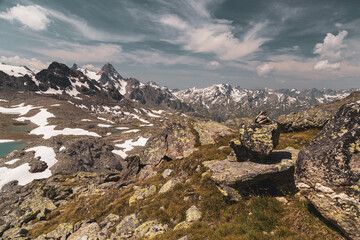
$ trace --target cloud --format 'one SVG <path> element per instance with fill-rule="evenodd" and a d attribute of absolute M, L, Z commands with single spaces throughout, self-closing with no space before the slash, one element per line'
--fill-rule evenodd
<path fill-rule="evenodd" d="M 102 69 L 99 67 L 95 66 L 91 64 L 88 64 L 81 66 L 81 68 L 91 70 L 97 72 L 98 72 Z"/>
<path fill-rule="evenodd" d="M 49 18 L 49 12 L 45 9 L 37 5 L 34 5 L 24 6 L 17 4 L 17 5 L 9 9 L 5 12 L 0 12 L 0 18 L 6 20 L 13 21 L 15 20 L 21 23 L 25 26 L 33 30 L 34 30 L 38 31 L 47 29 L 47 28 L 51 21 Z"/>
<path fill-rule="evenodd" d="M 216 61 L 212 61 L 206 64 L 206 68 L 211 69 L 218 69 L 216 68 L 220 67 L 220 63 Z"/>
<path fill-rule="evenodd" d="M 313 53 L 315 54 L 319 54 L 321 58 L 336 61 L 340 59 L 341 57 L 341 49 L 345 48 L 345 46 L 343 42 L 348 33 L 348 32 L 344 30 L 339 32 L 336 36 L 330 33 L 327 33 L 327 35 L 324 39 L 323 43 L 318 43 L 315 45 Z"/>
<path fill-rule="evenodd" d="M 332 63 L 332 64 L 327 61 L 329 60 L 324 60 L 317 62 L 314 67 L 314 70 L 329 70 L 338 69 L 340 67 L 340 63 Z"/>
<path fill-rule="evenodd" d="M 85 45 L 64 43 L 62 48 L 43 49 L 37 49 L 38 52 L 49 57 L 53 59 L 64 61 L 73 62 L 83 63 L 92 62 L 121 62 L 119 55 L 122 51 L 122 49 L 120 46 L 113 44 L 100 44 L 92 46 L 93 45 Z"/>
<path fill-rule="evenodd" d="M 45 63 L 35 58 L 22 58 L 18 56 L 10 57 L 0 56 L 0 62 L 3 62 L 11 65 L 22 66 L 26 66 L 32 70 L 33 72 L 37 72 L 43 69 L 47 68 L 50 63 L 51 62 L 45 62 Z"/>
<path fill-rule="evenodd" d="M 137 51 L 126 53 L 122 53 L 121 57 L 125 59 L 126 60 L 128 60 L 146 65 L 161 64 L 166 65 L 166 66 L 179 64 L 188 65 L 198 65 L 202 64 L 202 60 L 193 57 L 185 56 L 180 56 L 171 54 L 167 54 L 160 51 L 154 50 L 137 50 Z"/>
<path fill-rule="evenodd" d="M 90 40 L 103 41 L 112 41 L 135 42 L 140 40 L 144 38 L 141 36 L 124 36 L 105 32 L 89 26 L 85 20 L 75 16 L 71 15 L 67 15 L 58 11 L 52 9 L 48 9 L 37 5 L 31 5 L 25 6 L 17 4 L 17 5 L 9 9 L 5 12 L 0 12 L 0 18 L 10 21 L 16 20 L 25 26 L 35 31 L 46 30 L 49 26 L 53 19 L 59 20 L 64 23 L 68 24 L 79 33 L 86 38 Z"/>
<path fill-rule="evenodd" d="M 266 63 L 262 65 L 257 67 L 257 74 L 260 76 L 267 76 L 275 71 L 275 69 L 273 65 L 269 63 Z"/>
<path fill-rule="evenodd" d="M 313 53 L 316 54 L 320 55 L 321 60 L 316 63 L 314 67 L 315 70 L 331 70 L 338 69 L 340 66 L 340 62 L 342 59 L 342 51 L 346 46 L 343 42 L 346 37 L 348 34 L 348 32 L 344 30 L 342 31 L 338 31 L 340 32 L 336 35 L 330 34 L 332 33 L 327 33 L 327 36 L 324 38 L 323 43 L 318 43 L 315 45 Z"/>
<path fill-rule="evenodd" d="M 182 18 L 178 15 L 172 14 L 165 14 L 157 21 L 168 28 L 165 32 L 172 32 L 172 38 L 175 30 L 175 38 L 168 40 L 170 42 L 182 45 L 185 50 L 187 50 L 198 53 L 212 53 L 217 55 L 222 60 L 237 60 L 258 50 L 262 44 L 269 40 L 269 39 L 260 36 L 267 25 L 267 23 L 265 22 L 253 24 L 248 30 L 244 32 L 242 38 L 237 38 L 233 32 L 234 28 L 231 21 L 213 18 L 207 8 L 207 4 L 211 1 L 201 1 L 183 0 L 184 5 L 183 8 L 185 12 L 188 10 L 194 13 L 192 17 Z M 168 31 L 169 28 L 174 31 Z"/>

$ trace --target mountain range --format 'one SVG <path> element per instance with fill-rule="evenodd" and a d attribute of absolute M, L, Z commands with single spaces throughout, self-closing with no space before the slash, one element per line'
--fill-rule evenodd
<path fill-rule="evenodd" d="M 88 96 L 96 95 L 109 97 L 116 101 L 127 100 L 140 106 L 180 111 L 199 117 L 206 117 L 219 122 L 234 118 L 253 116 L 262 110 L 267 110 L 270 116 L 275 118 L 282 114 L 306 110 L 320 104 L 329 103 L 343 98 L 358 89 L 335 90 L 329 89 L 285 89 L 273 90 L 268 88 L 251 90 L 242 88 L 238 86 L 234 87 L 228 84 L 217 84 L 204 88 L 198 88 L 194 87 L 183 90 L 172 90 L 166 87 L 157 85 L 154 81 L 143 83 L 134 78 L 123 78 L 110 63 L 105 64 L 99 72 L 81 68 L 75 64 L 70 68 L 63 64 L 54 62 L 46 69 L 42 70 L 36 74 L 28 68 L 1 64 L 0 70 L 8 75 L 27 78 L 26 88 L 46 94 L 52 94 L 81 99 L 78 95 L 84 94 Z M 20 85 L 20 89 L 25 87 Z"/>

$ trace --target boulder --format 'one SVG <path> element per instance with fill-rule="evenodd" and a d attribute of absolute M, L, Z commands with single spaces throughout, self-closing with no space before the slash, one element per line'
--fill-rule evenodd
<path fill-rule="evenodd" d="M 159 223 L 155 220 L 153 221 L 148 221 L 142 224 L 138 227 L 135 229 L 134 236 L 136 238 L 147 238 L 151 239 L 160 234 L 166 233 L 167 227 L 166 225 L 164 226 Z"/>
<path fill-rule="evenodd" d="M 331 118 L 333 114 L 330 112 L 317 108 L 312 108 L 314 109 L 307 110 L 300 112 L 293 112 L 289 114 L 285 115 L 280 115 L 277 121 L 282 132 L 303 131 L 307 129 L 316 128 L 322 128 Z"/>
<path fill-rule="evenodd" d="M 162 174 L 163 178 L 165 179 L 169 176 L 170 176 L 173 171 L 174 170 L 169 169 L 165 169 Z"/>
<path fill-rule="evenodd" d="M 63 224 L 59 224 L 57 228 L 49 233 L 47 234 L 40 235 L 40 236 L 35 239 L 37 240 L 49 239 L 62 240 L 66 240 L 68 236 L 72 234 L 73 232 L 73 225 L 69 223 L 61 223 Z"/>
<path fill-rule="evenodd" d="M 151 185 L 153 186 L 143 188 L 135 187 L 135 191 L 133 195 L 131 196 L 129 200 L 129 204 L 130 206 L 138 200 L 144 199 L 154 194 L 155 194 L 156 190 L 156 186 L 155 185 Z"/>
<path fill-rule="evenodd" d="M 69 236 L 67 240 L 71 240 L 88 239 L 97 239 L 99 240 L 106 239 L 106 236 L 102 236 L 99 234 L 101 229 L 99 225 L 95 222 L 91 222 L 93 223 L 85 223 L 75 232 Z"/>
<path fill-rule="evenodd" d="M 234 139 L 230 141 L 230 146 L 234 151 L 238 162 L 239 161 L 244 161 L 255 160 L 260 161 L 265 160 L 277 145 L 279 140 L 280 132 L 276 123 L 264 125 L 258 124 L 252 124 L 244 125 L 240 128 L 240 132 L 239 139 Z"/>
<path fill-rule="evenodd" d="M 85 138 L 73 140 L 67 140 L 66 142 L 60 138 L 57 138 L 60 140 L 55 140 L 56 144 L 60 146 L 64 145 L 66 148 L 65 150 L 57 154 L 58 162 L 51 168 L 52 174 L 74 174 L 81 171 L 88 172 L 111 172 L 115 170 L 122 171 L 122 166 L 120 162 L 112 152 L 113 146 L 108 145 L 102 140 L 98 138 Z"/>
<path fill-rule="evenodd" d="M 127 238 L 131 238 L 132 237 L 135 230 L 140 224 L 140 222 L 135 214 L 133 214 L 125 217 L 116 227 L 116 234 L 125 239 Z"/>
<path fill-rule="evenodd" d="M 181 124 L 170 124 L 163 132 L 158 135 L 153 137 L 148 140 L 143 151 L 139 154 L 141 165 L 148 165 L 157 166 L 163 158 L 174 159 L 181 159 L 187 157 L 197 149 L 195 148 L 196 142 L 196 136 L 192 132 L 191 127 Z"/>
<path fill-rule="evenodd" d="M 218 137 L 222 137 L 231 134 L 231 130 L 227 127 L 226 126 L 219 123 L 213 121 L 203 122 L 198 121 L 193 123 L 193 128 L 197 131 L 201 145 L 215 144 L 215 142 Z"/>
<path fill-rule="evenodd" d="M 190 207 L 186 212 L 186 222 L 189 223 L 196 221 L 198 221 L 202 218 L 202 214 L 198 208 L 194 205 Z"/>
<path fill-rule="evenodd" d="M 160 191 L 159 189 L 159 194 L 165 193 L 171 190 L 175 187 L 175 185 L 181 182 L 181 179 L 179 178 L 173 178 L 169 180 L 161 187 Z"/>
<path fill-rule="evenodd" d="M 46 162 L 42 161 L 34 161 L 29 163 L 30 167 L 30 168 L 29 172 L 34 173 L 42 172 L 47 169 L 48 166 Z"/>
<path fill-rule="evenodd" d="M 321 132 L 317 135 L 315 139 L 300 151 L 298 161 L 296 165 L 296 173 L 295 177 L 297 186 L 305 197 L 313 204 L 324 217 L 334 223 L 351 239 L 360 239 L 360 142 L 359 138 L 360 134 L 360 101 L 342 106 L 333 118 L 326 124 Z"/>
<path fill-rule="evenodd" d="M 30 217 L 37 216 L 38 218 L 42 218 L 43 217 L 48 213 L 56 209 L 56 207 L 52 201 L 48 198 L 42 196 L 40 192 L 41 191 L 36 191 L 31 195 L 27 196 L 24 201 L 20 204 L 20 208 L 25 214 L 22 216 L 26 222 L 26 220 L 25 219 Z"/>
<path fill-rule="evenodd" d="M 215 182 L 222 194 L 232 201 L 238 201 L 240 197 L 239 193 L 247 190 L 252 187 L 259 188 L 263 186 L 270 189 L 283 187 L 287 186 L 291 187 L 294 183 L 293 177 L 295 164 L 299 150 L 297 150 L 290 148 L 272 152 L 268 158 L 267 163 L 249 162 L 251 161 L 242 162 L 223 160 L 203 161 L 204 166 L 209 168 L 211 175 L 211 179 Z"/>

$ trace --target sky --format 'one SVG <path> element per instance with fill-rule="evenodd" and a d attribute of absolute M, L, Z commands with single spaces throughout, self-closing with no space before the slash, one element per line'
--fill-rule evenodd
<path fill-rule="evenodd" d="M 81 0 L 0 0 L 0 62 L 15 65 L 25 65 L 36 71 L 46 68 L 54 60 L 71 66 L 75 63 L 82 67 L 98 71 L 106 63 L 111 63 L 124 78 L 133 77 L 143 82 L 154 81 L 160 85 L 180 89 L 192 87 L 205 87 L 213 84 L 224 83 L 251 89 L 268 87 L 273 89 L 290 88 L 324 88 L 343 89 L 360 87 L 360 0 L 178 0 Z"/>

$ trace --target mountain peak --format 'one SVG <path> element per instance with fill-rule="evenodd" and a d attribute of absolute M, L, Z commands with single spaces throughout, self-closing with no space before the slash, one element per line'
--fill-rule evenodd
<path fill-rule="evenodd" d="M 106 64 L 102 67 L 102 68 L 100 72 L 100 74 L 105 74 L 109 76 L 110 77 L 120 79 L 118 78 L 123 79 L 122 77 L 112 65 L 113 64 L 108 63 Z"/>
<path fill-rule="evenodd" d="M 71 68 L 73 70 L 79 70 L 80 68 L 75 62 Z"/>

